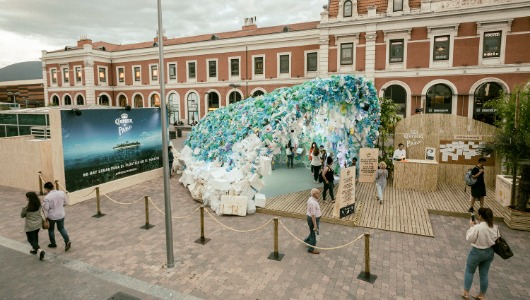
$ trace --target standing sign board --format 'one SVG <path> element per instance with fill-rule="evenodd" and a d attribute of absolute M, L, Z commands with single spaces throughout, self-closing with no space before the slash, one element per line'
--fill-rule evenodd
<path fill-rule="evenodd" d="M 355 180 L 356 166 L 347 168 L 341 169 L 339 187 L 334 208 L 333 213 L 333 218 L 342 218 L 349 215 L 354 213 L 355 205 Z"/>
<path fill-rule="evenodd" d="M 373 182 L 375 177 L 376 172 L 378 167 L 378 154 L 379 148 L 361 148 L 359 158 L 360 167 L 359 182 Z"/>

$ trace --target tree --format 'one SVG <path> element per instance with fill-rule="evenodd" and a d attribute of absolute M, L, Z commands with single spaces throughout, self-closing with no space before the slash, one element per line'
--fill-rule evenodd
<path fill-rule="evenodd" d="M 380 122 L 378 142 L 378 146 L 380 150 L 380 160 L 383 161 L 390 167 L 392 166 L 392 156 L 394 148 L 392 145 L 386 147 L 385 143 L 389 140 L 390 135 L 393 135 L 396 123 L 401 119 L 397 114 L 398 108 L 399 110 L 399 105 L 394 103 L 392 99 L 386 98 L 380 98 L 381 113 Z"/>
<path fill-rule="evenodd" d="M 524 86 L 516 86 L 512 94 L 508 95 L 504 95 L 486 104 L 489 107 L 496 108 L 498 119 L 495 124 L 499 129 L 494 139 L 494 144 L 485 148 L 486 152 L 493 150 L 497 153 L 499 157 L 505 159 L 508 167 L 513 175 L 513 188 L 515 186 L 518 170 L 520 167 L 522 176 L 519 186 L 519 195 L 516 206 L 517 210 L 525 211 L 528 201 L 528 196 L 530 193 L 530 164 L 524 162 L 530 158 L 530 81 Z M 512 193 L 512 205 L 514 202 L 515 187 Z"/>

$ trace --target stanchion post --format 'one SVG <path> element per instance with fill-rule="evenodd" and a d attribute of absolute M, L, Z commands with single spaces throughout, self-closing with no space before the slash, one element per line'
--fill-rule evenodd
<path fill-rule="evenodd" d="M 279 253 L 278 238 L 278 218 L 276 217 L 272 220 L 274 220 L 274 250 L 268 257 L 268 259 L 279 261 L 280 261 L 283 259 L 284 255 L 285 254 Z"/>
<path fill-rule="evenodd" d="M 149 198 L 148 196 L 144 196 L 145 204 L 145 217 L 146 221 L 145 225 L 140 227 L 141 229 L 145 229 L 148 230 L 154 227 L 156 225 L 151 225 L 149 222 L 149 208 L 148 204 Z"/>
<path fill-rule="evenodd" d="M 38 172 L 39 174 L 38 178 L 39 182 L 39 187 L 40 195 L 41 195 L 45 194 L 43 192 L 43 188 L 42 173 L 41 171 Z"/>
<path fill-rule="evenodd" d="M 205 229 L 204 222 L 204 207 L 202 204 L 200 207 L 200 222 L 201 234 L 200 238 L 195 241 L 195 243 L 198 243 L 203 245 L 210 241 L 212 239 L 206 238 L 205 239 L 204 227 Z"/>
<path fill-rule="evenodd" d="M 99 187 L 96 187 L 96 197 L 97 213 L 92 217 L 99 218 L 105 216 L 105 214 L 101 213 L 100 206 L 100 192 Z"/>
<path fill-rule="evenodd" d="M 365 246 L 365 270 L 361 272 L 357 278 L 370 283 L 374 283 L 377 277 L 377 275 L 371 274 L 370 269 L 370 244 L 369 239 L 370 241 L 370 236 L 369 232 L 364 234 Z"/>

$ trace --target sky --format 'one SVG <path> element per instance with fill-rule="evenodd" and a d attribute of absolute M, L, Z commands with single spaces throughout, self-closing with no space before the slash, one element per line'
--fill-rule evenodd
<path fill-rule="evenodd" d="M 101 41 L 118 44 L 137 43 L 151 40 L 158 34 L 157 0 L 0 0 L 0 68 L 19 62 L 40 60 L 42 50 L 48 51 L 62 49 L 66 46 L 75 46 L 81 35 L 85 35 L 94 42 Z M 245 17 L 257 16 L 257 27 L 263 27 L 320 20 L 320 14 L 322 7 L 328 0 L 162 0 L 162 18 L 167 38 L 240 30 Z"/>

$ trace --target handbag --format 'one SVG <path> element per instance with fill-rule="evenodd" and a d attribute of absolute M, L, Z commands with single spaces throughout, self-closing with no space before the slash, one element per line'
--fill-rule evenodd
<path fill-rule="evenodd" d="M 514 255 L 505 239 L 500 235 L 499 231 L 498 229 L 498 234 L 499 236 L 492 247 L 495 253 L 504 259 L 508 259 Z"/>
<path fill-rule="evenodd" d="M 45 216 L 43 209 L 41 207 L 40 215 L 41 213 L 42 223 L 42 229 L 49 229 L 50 225 L 48 220 Z"/>

